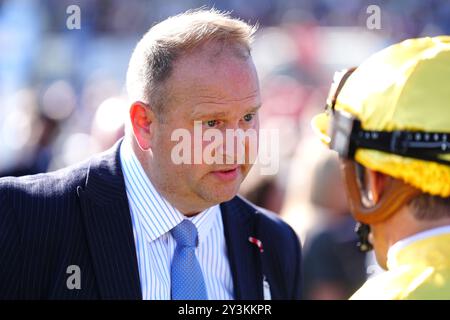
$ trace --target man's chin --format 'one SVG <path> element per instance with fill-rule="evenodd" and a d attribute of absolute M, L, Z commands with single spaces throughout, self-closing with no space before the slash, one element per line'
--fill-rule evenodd
<path fill-rule="evenodd" d="M 203 179 L 202 184 L 199 184 L 200 188 L 198 193 L 203 199 L 207 201 L 213 205 L 228 201 L 234 198 L 237 194 L 240 186 L 243 180 L 243 176 L 241 172 L 238 172 L 237 177 L 228 181 L 224 181 L 217 178 L 214 174 L 210 173 Z"/>
<path fill-rule="evenodd" d="M 229 201 L 234 198 L 237 194 L 237 190 L 236 192 L 230 193 L 230 194 L 226 196 L 222 196 L 221 199 L 220 203 L 224 202 Z"/>
<path fill-rule="evenodd" d="M 205 190 L 205 192 L 203 192 L 202 198 L 214 205 L 231 200 L 232 199 L 237 195 L 239 189 L 238 187 L 236 188 L 223 188 L 212 190 Z"/>

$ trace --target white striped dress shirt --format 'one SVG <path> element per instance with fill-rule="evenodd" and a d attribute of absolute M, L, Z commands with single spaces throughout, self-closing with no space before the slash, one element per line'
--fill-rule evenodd
<path fill-rule="evenodd" d="M 204 276 L 208 296 L 209 300 L 226 300 L 233 299 L 233 285 L 231 272 L 228 259 L 220 207 L 218 204 L 190 218 L 186 217 L 168 202 L 155 188 L 145 173 L 139 161 L 135 155 L 129 143 L 125 140 L 121 145 L 120 156 L 132 221 L 143 300 L 171 300 L 171 292 L 170 267 L 176 245 L 176 241 L 169 232 L 184 219 L 190 219 L 197 228 L 199 240 L 196 254 Z"/>

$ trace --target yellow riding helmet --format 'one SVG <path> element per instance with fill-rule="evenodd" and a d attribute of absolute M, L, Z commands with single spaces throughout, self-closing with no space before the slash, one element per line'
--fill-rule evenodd
<path fill-rule="evenodd" d="M 437 137 L 426 133 L 431 132 L 450 133 L 450 36 L 440 36 L 407 40 L 389 47 L 373 55 L 363 63 L 349 76 L 339 93 L 334 104 L 334 109 L 350 114 L 360 120 L 362 130 L 379 132 L 408 131 L 424 133 L 417 138 L 430 141 Z M 426 193 L 443 197 L 450 197 L 450 166 L 444 164 L 371 149 L 358 148 L 353 156 L 356 161 L 366 167 L 383 173 L 403 181 Z M 312 122 L 313 128 L 321 137 L 325 143 L 330 144 L 330 113 L 325 112 L 313 118 Z M 450 155 L 446 149 L 447 153 L 438 155 L 441 160 L 450 161 Z M 450 147 L 446 135 L 441 135 L 439 139 L 444 138 L 443 148 Z"/>

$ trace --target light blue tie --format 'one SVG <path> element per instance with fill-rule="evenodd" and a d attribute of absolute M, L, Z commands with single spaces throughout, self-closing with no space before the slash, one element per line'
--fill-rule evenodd
<path fill-rule="evenodd" d="M 171 270 L 171 295 L 173 300 L 207 300 L 207 295 L 205 283 L 200 266 L 195 254 L 195 249 L 198 242 L 198 234 L 195 225 L 190 221 L 186 219 L 170 231 L 177 243 L 172 261 Z"/>

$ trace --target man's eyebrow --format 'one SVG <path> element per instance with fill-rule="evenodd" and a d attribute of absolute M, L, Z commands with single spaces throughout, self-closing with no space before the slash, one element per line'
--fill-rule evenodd
<path fill-rule="evenodd" d="M 192 118 L 220 118 L 225 117 L 229 114 L 227 112 L 221 111 L 210 112 L 208 111 L 194 111 L 192 114 Z"/>
<path fill-rule="evenodd" d="M 221 111 L 194 111 L 192 114 L 192 118 L 211 118 L 209 119 L 223 118 L 229 115 L 229 112 Z M 260 104 L 250 108 L 246 111 L 246 113 L 250 113 L 258 111 L 258 110 L 261 106 L 261 104 Z"/>
<path fill-rule="evenodd" d="M 259 104 L 255 106 L 250 108 L 248 111 L 249 112 L 255 112 L 257 111 L 261 108 L 262 104 Z"/>

